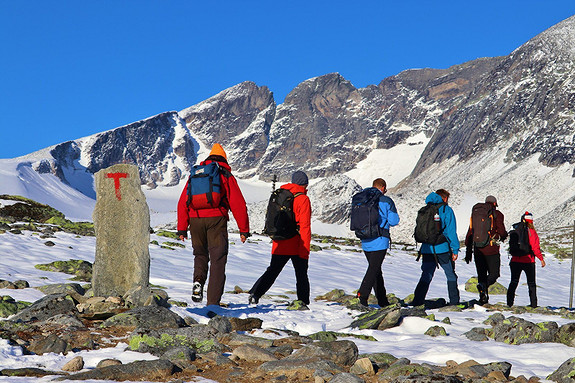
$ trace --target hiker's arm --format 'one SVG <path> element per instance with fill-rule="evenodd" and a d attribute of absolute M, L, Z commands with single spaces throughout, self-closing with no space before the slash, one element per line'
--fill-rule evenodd
<path fill-rule="evenodd" d="M 449 209 L 445 209 L 445 221 L 444 234 L 446 237 L 453 254 L 457 255 L 459 251 L 459 240 L 457 236 L 456 229 L 456 219 L 453 211 L 450 207 Z"/>
<path fill-rule="evenodd" d="M 187 182 L 182 192 L 178 202 L 177 209 L 177 236 L 183 241 L 187 236 L 187 232 L 189 224 L 189 212 L 187 204 L 187 197 L 188 199 L 187 192 L 188 184 Z"/>
<path fill-rule="evenodd" d="M 383 219 L 383 223 L 382 227 L 385 227 L 385 221 L 391 226 L 395 226 L 399 223 L 400 219 L 395 206 L 394 202 L 390 198 L 386 198 L 386 201 L 379 201 L 379 208 Z"/>
<path fill-rule="evenodd" d="M 241 235 L 243 235 L 247 238 L 249 235 L 249 221 L 246 203 L 235 177 L 231 176 L 226 179 L 227 181 L 227 190 L 228 194 L 227 196 L 231 211 L 236 221 Z"/>
<path fill-rule="evenodd" d="M 309 198 L 306 196 L 301 196 L 298 198 L 294 199 L 294 212 L 299 229 L 299 234 L 301 238 L 303 247 L 304 247 L 304 252 L 307 252 L 308 255 L 310 251 L 311 239 L 311 206 Z"/>
<path fill-rule="evenodd" d="M 496 233 L 500 236 L 499 237 L 500 241 L 504 241 L 507 238 L 508 234 L 505 228 L 504 221 L 504 215 L 500 212 L 498 210 L 495 216 L 495 220 L 494 224 Z"/>

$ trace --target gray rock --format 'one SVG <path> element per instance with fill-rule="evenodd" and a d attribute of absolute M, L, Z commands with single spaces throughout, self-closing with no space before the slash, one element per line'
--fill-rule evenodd
<path fill-rule="evenodd" d="M 568 323 L 561 326 L 555 336 L 555 341 L 566 345 L 571 347 L 575 347 L 575 323 Z"/>
<path fill-rule="evenodd" d="M 119 365 L 114 365 L 100 368 L 60 378 L 55 379 L 56 381 L 71 380 L 111 380 L 116 381 L 129 380 L 133 381 L 144 380 L 154 380 L 167 381 L 175 372 L 176 366 L 168 360 L 159 359 L 150 361 L 137 361 L 130 363 Z"/>
<path fill-rule="evenodd" d="M 175 347 L 167 350 L 159 359 L 165 359 L 170 361 L 176 365 L 181 368 L 185 368 L 186 366 L 190 365 L 192 361 L 196 360 L 196 351 L 188 347 Z"/>
<path fill-rule="evenodd" d="M 45 320 L 59 314 L 77 316 L 78 312 L 73 301 L 66 294 L 56 294 L 52 295 L 48 295 L 35 302 L 18 313 L 14 317 L 10 318 L 15 321 L 19 321 L 20 320 L 25 322 L 32 321 L 40 321 Z"/>
<path fill-rule="evenodd" d="M 263 321 L 258 318 L 244 318 L 230 317 L 229 319 L 232 325 L 232 331 L 250 331 L 254 329 L 261 329 Z"/>
<path fill-rule="evenodd" d="M 18 290 L 19 289 L 29 288 L 30 286 L 28 282 L 24 280 L 18 280 L 14 282 L 14 284 Z"/>
<path fill-rule="evenodd" d="M 170 328 L 140 332 L 136 331 L 131 336 L 129 341 L 130 349 L 134 351 L 147 352 L 157 356 L 161 356 L 169 349 L 175 347 L 188 347 L 194 349 L 198 353 L 207 353 L 213 351 L 222 352 L 223 346 L 217 341 L 218 332 L 210 326 L 204 325 L 191 325 L 193 326 L 174 329 Z"/>
<path fill-rule="evenodd" d="M 62 368 L 63 371 L 72 372 L 76 372 L 82 370 L 84 367 L 84 361 L 82 357 L 80 356 L 76 356 L 66 363 Z"/>
<path fill-rule="evenodd" d="M 266 348 L 270 347 L 274 344 L 274 340 L 264 338 L 256 337 L 243 334 L 230 333 L 219 336 L 218 339 L 221 343 L 225 344 L 233 348 L 243 345 L 253 345 L 262 348 Z"/>
<path fill-rule="evenodd" d="M 575 374 L 575 358 L 571 358 L 562 363 L 557 370 L 550 374 L 547 378 L 549 380 L 560 383 L 573 383 L 573 377 Z"/>
<path fill-rule="evenodd" d="M 493 338 L 497 341 L 512 344 L 537 343 L 554 342 L 555 340 L 555 336 L 559 329 L 556 322 L 544 322 L 536 324 L 520 318 L 510 317 L 493 327 Z"/>
<path fill-rule="evenodd" d="M 243 345 L 234 349 L 232 353 L 232 357 L 245 360 L 249 362 L 265 362 L 277 360 L 279 359 L 272 354 L 272 353 L 256 346 L 250 345 Z"/>
<path fill-rule="evenodd" d="M 330 382 L 331 383 L 365 383 L 365 380 L 357 376 L 352 373 L 339 373 L 334 376 Z"/>
<path fill-rule="evenodd" d="M 54 334 L 52 334 L 40 339 L 33 340 L 27 348 L 30 351 L 38 355 L 41 355 L 47 353 L 51 353 L 62 354 L 66 352 L 68 346 L 67 342 L 62 339 Z"/>
<path fill-rule="evenodd" d="M 366 329 L 377 329 L 382 330 L 397 326 L 401 317 L 401 309 L 400 305 L 391 305 L 384 308 L 362 314 L 354 321 L 349 326 L 353 328 Z"/>
<path fill-rule="evenodd" d="M 4 369 L 0 370 L 0 376 L 23 377 L 42 377 L 52 375 L 64 375 L 60 372 L 44 370 L 39 368 L 17 368 L 15 369 Z"/>
<path fill-rule="evenodd" d="M 315 342 L 305 346 L 296 351 L 292 354 L 283 360 L 319 358 L 332 361 L 338 365 L 349 366 L 353 365 L 357 359 L 358 355 L 358 349 L 354 342 L 346 340 L 340 340 L 342 341 L 324 342 Z"/>
<path fill-rule="evenodd" d="M 409 364 L 395 363 L 392 365 L 381 374 L 381 378 L 389 379 L 393 379 L 397 378 L 401 376 L 410 376 L 413 374 L 427 376 L 433 375 L 433 372 L 430 368 L 422 366 L 418 364 Z"/>
<path fill-rule="evenodd" d="M 106 359 L 100 360 L 96 366 L 96 368 L 101 368 L 109 366 L 115 366 L 123 364 L 120 360 L 113 358 L 108 358 Z"/>
<path fill-rule="evenodd" d="M 375 374 L 375 370 L 372 361 L 368 358 L 359 358 L 350 369 L 350 373 L 357 375 L 361 375 L 365 374 L 369 375 L 373 375 Z"/>
<path fill-rule="evenodd" d="M 464 333 L 462 334 L 468 339 L 474 341 L 485 341 L 489 340 L 488 336 L 487 335 L 487 331 L 485 328 L 475 327 Z"/>
<path fill-rule="evenodd" d="M 93 214 L 94 224 L 96 235 L 96 253 L 93 267 L 92 286 L 95 296 L 122 296 L 131 290 L 140 287 L 147 288 L 149 284 L 150 259 L 148 246 L 149 241 L 150 216 L 145 196 L 142 191 L 138 167 L 130 164 L 118 164 L 99 171 L 95 174 L 96 204 Z M 143 306 L 145 302 L 135 302 Z"/>
<path fill-rule="evenodd" d="M 463 383 L 463 380 L 456 376 L 446 375 L 440 375 L 436 374 L 430 375 L 423 375 L 414 374 L 407 376 L 399 376 L 391 381 L 394 383 Z"/>
<path fill-rule="evenodd" d="M 507 362 L 496 362 L 480 365 L 473 365 L 468 368 L 475 373 L 480 377 L 487 377 L 491 372 L 498 371 L 502 373 L 506 378 L 509 378 L 511 370 L 512 365 Z"/>
<path fill-rule="evenodd" d="M 424 334 L 430 336 L 434 337 L 441 336 L 447 336 L 447 333 L 444 327 L 440 326 L 433 326 L 427 329 Z"/>
<path fill-rule="evenodd" d="M 82 322 L 75 316 L 62 314 L 58 314 L 44 321 L 38 323 L 36 324 L 40 326 L 45 325 L 55 325 L 64 327 L 68 328 L 68 331 L 82 328 L 86 328 L 83 322 Z"/>
<path fill-rule="evenodd" d="M 81 285 L 77 283 L 65 283 L 61 284 L 56 284 L 46 285 L 35 287 L 42 292 L 47 295 L 54 294 L 68 294 L 72 292 L 77 294 L 84 295 L 85 291 Z"/>
<path fill-rule="evenodd" d="M 232 330 L 232 325 L 228 317 L 218 315 L 214 317 L 209 320 L 208 325 L 209 325 L 213 327 L 221 333 L 230 333 Z"/>
<path fill-rule="evenodd" d="M 309 370 L 314 371 L 319 369 L 334 372 L 343 372 L 342 369 L 333 362 L 315 358 L 316 359 L 287 359 L 285 358 L 281 360 L 266 362 L 259 366 L 258 369 L 266 372 L 303 371 L 307 371 Z"/>
<path fill-rule="evenodd" d="M 144 307 L 138 307 L 123 313 L 117 314 L 106 320 L 102 323 L 102 327 L 109 327 L 113 326 L 126 327 L 135 327 L 143 329 L 150 329 L 177 328 L 185 326 L 185 321 L 177 314 L 170 310 L 163 307 L 146 306 Z"/>

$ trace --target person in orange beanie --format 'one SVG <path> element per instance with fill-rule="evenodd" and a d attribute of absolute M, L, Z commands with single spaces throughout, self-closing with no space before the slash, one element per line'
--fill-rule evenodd
<path fill-rule="evenodd" d="M 185 187 L 181 194 L 177 208 L 178 221 L 177 226 L 177 236 L 184 241 L 190 231 L 194 255 L 194 267 L 192 297 L 193 302 L 202 302 L 204 286 L 207 279 L 209 266 L 211 262 L 207 292 L 207 305 L 220 305 L 226 279 L 225 270 L 228 252 L 228 236 L 227 225 L 230 209 L 239 227 L 241 243 L 244 243 L 249 236 L 249 221 L 246 203 L 242 193 L 227 161 L 227 156 L 222 146 L 216 142 L 212 148 L 210 153 L 206 160 L 195 166 Z"/>

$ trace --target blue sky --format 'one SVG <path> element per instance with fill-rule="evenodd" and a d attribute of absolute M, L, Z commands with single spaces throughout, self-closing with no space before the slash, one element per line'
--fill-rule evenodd
<path fill-rule="evenodd" d="M 152 1 L 110 1 L 0 0 L 0 158 L 12 158 L 59 143 L 115 128 L 165 111 L 180 110 L 206 99 L 231 86 L 247 80 L 269 87 L 279 105 L 296 85 L 307 79 L 337 71 L 357 87 L 364 87 L 407 69 L 424 67 L 445 68 L 480 57 L 506 55 L 542 31 L 575 14 L 575 0 L 453 1 L 298 1 Z"/>

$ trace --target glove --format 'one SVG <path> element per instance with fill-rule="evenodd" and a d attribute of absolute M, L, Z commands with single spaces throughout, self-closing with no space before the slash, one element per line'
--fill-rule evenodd
<path fill-rule="evenodd" d="M 469 264 L 471 262 L 472 258 L 472 247 L 470 246 L 466 248 L 466 254 L 464 259 L 467 264 Z"/>
<path fill-rule="evenodd" d="M 247 238 L 251 237 L 251 233 L 247 232 L 240 232 L 240 235 L 246 236 L 244 237 Z"/>

